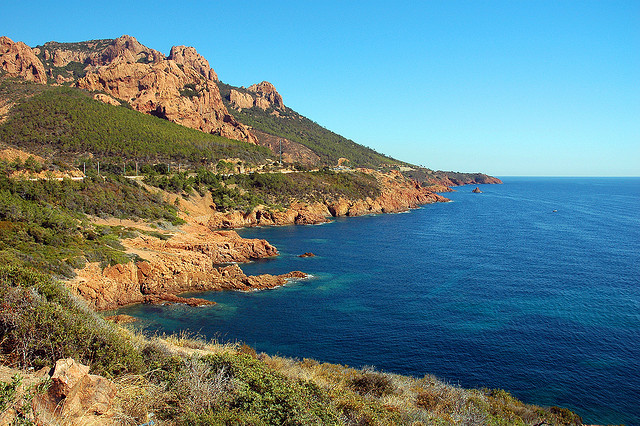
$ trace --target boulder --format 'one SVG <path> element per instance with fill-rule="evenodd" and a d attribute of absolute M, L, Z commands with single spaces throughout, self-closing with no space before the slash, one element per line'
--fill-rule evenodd
<path fill-rule="evenodd" d="M 59 359 L 56 364 L 50 378 L 51 384 L 46 394 L 34 397 L 34 407 L 37 414 L 38 424 L 58 424 L 56 420 L 64 419 L 65 424 L 91 425 L 100 424 L 116 424 L 112 407 L 117 388 L 111 381 L 101 376 L 89 374 L 89 367 L 76 362 L 72 359 Z"/>

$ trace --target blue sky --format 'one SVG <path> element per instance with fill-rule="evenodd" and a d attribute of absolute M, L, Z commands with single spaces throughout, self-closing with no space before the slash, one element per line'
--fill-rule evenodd
<path fill-rule="evenodd" d="M 5 0 L 0 8 L 3 16 L 0 33 L 33 46 L 52 40 L 63 42 L 132 35 L 145 45 L 168 54 L 172 45 L 192 45 L 206 58 L 224 83 L 246 86 L 264 80 L 272 82 L 283 96 L 286 105 L 333 131 L 399 159 L 437 169 L 487 173 L 499 176 L 517 175 L 640 176 L 640 1 L 518 1 L 316 1 L 237 1 L 215 2 L 113 1 L 108 3 L 76 2 L 18 2 Z"/>

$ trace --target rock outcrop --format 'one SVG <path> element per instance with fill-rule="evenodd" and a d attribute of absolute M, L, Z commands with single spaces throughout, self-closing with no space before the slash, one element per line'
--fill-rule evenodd
<path fill-rule="evenodd" d="M 246 90 L 251 93 L 245 93 L 234 89 L 230 89 L 229 100 L 233 107 L 239 109 L 257 107 L 263 110 L 266 110 L 271 107 L 276 110 L 284 110 L 285 107 L 282 96 L 278 93 L 274 85 L 264 80 L 263 82 L 249 86 Z"/>
<path fill-rule="evenodd" d="M 482 192 L 479 187 L 477 187 L 471 191 L 474 193 L 482 193 Z"/>
<path fill-rule="evenodd" d="M 101 101 L 101 102 L 116 106 L 120 106 L 122 103 L 118 101 L 112 97 L 108 95 L 106 95 L 102 93 L 100 93 L 93 95 L 94 99 Z"/>
<path fill-rule="evenodd" d="M 46 84 L 47 80 L 46 72 L 43 64 L 34 53 L 32 49 L 22 42 L 15 42 L 3 35 L 0 39 L 0 69 L 5 70 L 11 77 L 20 77 L 28 81 L 42 84 Z"/>
<path fill-rule="evenodd" d="M 255 106 L 265 110 L 270 107 L 277 109 L 283 109 L 284 105 L 282 96 L 277 91 L 274 85 L 264 80 L 263 82 L 249 86 L 247 90 L 255 94 Z"/>
<path fill-rule="evenodd" d="M 176 50 L 175 54 L 182 64 L 173 60 L 163 60 L 150 64 L 135 62 L 114 61 L 111 65 L 98 68 L 77 81 L 76 86 L 92 91 L 102 91 L 117 99 L 129 102 L 132 108 L 138 111 L 156 116 L 188 127 L 234 139 L 255 143 L 256 138 L 248 129 L 229 114 L 224 105 L 215 81 L 207 76 L 202 76 L 203 68 L 195 69 L 189 64 L 189 60 L 197 62 L 194 57 L 184 56 L 185 50 Z"/>
<path fill-rule="evenodd" d="M 94 40 L 76 43 L 67 43 L 49 42 L 34 49 L 34 53 L 43 57 L 45 61 L 50 61 L 54 67 L 65 67 L 73 62 L 83 64 L 87 70 L 93 67 L 104 66 L 114 63 L 157 62 L 166 58 L 162 53 L 144 46 L 131 36 L 124 35 L 112 40 Z"/>
<path fill-rule="evenodd" d="M 480 173 L 470 174 L 455 174 L 461 177 L 449 176 L 442 173 L 438 172 L 437 177 L 429 180 L 432 183 L 449 187 L 456 186 L 480 184 L 500 184 L 504 183 L 500 179 Z"/>
<path fill-rule="evenodd" d="M 206 78 L 213 81 L 218 81 L 218 77 L 214 70 L 210 66 L 208 61 L 204 57 L 197 53 L 196 48 L 185 46 L 172 46 L 168 59 L 176 62 L 177 64 L 190 66 Z"/>
<path fill-rule="evenodd" d="M 52 424 L 99 425 L 117 424 L 113 407 L 113 403 L 117 390 L 116 386 L 109 380 L 101 376 L 89 374 L 89 367 L 76 362 L 72 359 L 61 359 L 56 362 L 55 368 L 49 378 L 51 384 L 45 394 L 36 396 L 33 403 L 37 424 Z"/>
<path fill-rule="evenodd" d="M 163 54 L 153 49 L 147 47 L 138 42 L 133 36 L 124 35 L 114 40 L 103 51 L 93 55 L 89 58 L 92 65 L 101 66 L 122 63 L 149 62 L 158 63 L 166 58 Z"/>
<path fill-rule="evenodd" d="M 96 98 L 108 103 L 127 102 L 133 109 L 208 133 L 216 134 L 232 139 L 256 143 L 257 139 L 248 128 L 230 115 L 222 101 L 217 84 L 218 77 L 205 58 L 198 54 L 194 47 L 174 46 L 168 58 L 161 53 L 142 45 L 133 37 L 124 35 L 114 40 L 99 40 L 77 43 L 62 43 L 50 42 L 33 50 L 22 43 L 14 43 L 6 37 L 0 38 L 0 65 L 11 75 L 20 76 L 28 80 L 45 83 L 47 79 L 46 70 L 36 53 L 40 55 L 50 67 L 65 67 L 75 61 L 83 70 L 84 77 L 78 79 L 75 84 L 79 88 L 106 94 Z M 56 75 L 56 83 L 61 84 L 74 81 L 73 73 L 69 70 L 67 75 Z M 55 76 L 50 68 L 50 78 Z"/>
<path fill-rule="evenodd" d="M 212 232 L 205 228 L 191 225 L 186 232 L 167 241 L 145 236 L 123 241 L 129 251 L 136 254 L 146 260 L 101 268 L 100 263 L 90 263 L 77 273 L 77 277 L 67 283 L 69 288 L 88 302 L 91 307 L 98 310 L 112 309 L 129 304 L 166 302 L 199 305 L 204 302 L 200 299 L 176 298 L 179 293 L 216 290 L 236 290 L 247 291 L 271 288 L 286 284 L 288 280 L 307 277 L 304 273 L 297 271 L 282 275 L 269 275 L 247 276 L 238 265 L 215 266 L 227 262 L 243 262 L 278 255 L 277 249 L 264 240 L 240 238 L 235 231 Z"/>
<path fill-rule="evenodd" d="M 252 95 L 235 90 L 231 88 L 229 96 L 230 103 L 236 108 L 240 110 L 247 108 L 251 108 L 255 106 L 254 99 Z"/>

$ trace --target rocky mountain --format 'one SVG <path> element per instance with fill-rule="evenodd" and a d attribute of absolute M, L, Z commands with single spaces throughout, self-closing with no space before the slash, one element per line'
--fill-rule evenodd
<path fill-rule="evenodd" d="M 491 183 L 499 182 L 484 175 L 447 172 L 436 172 L 399 161 L 334 133 L 285 106 L 284 100 L 273 84 L 265 81 L 245 87 L 234 87 L 221 82 L 207 60 L 191 46 L 173 46 L 168 55 L 147 47 L 131 36 L 124 35 L 118 38 L 69 43 L 49 42 L 31 49 L 23 43 L 4 37 L 0 38 L 0 70 L 10 76 L 41 84 L 71 86 L 91 93 L 94 98 L 108 104 L 125 107 L 200 131 L 269 148 L 278 158 L 287 163 L 309 168 L 328 166 L 364 167 L 381 170 L 400 170 L 408 177 L 429 184 L 453 185 L 471 183 Z M 0 119 L 5 120 L 15 101 L 4 99 L 0 93 Z"/>
<path fill-rule="evenodd" d="M 0 65 L 9 75 L 40 83 L 71 84 L 76 87 L 98 93 L 97 99 L 113 104 L 126 103 L 135 110 L 162 118 L 185 126 L 232 139 L 255 143 L 257 140 L 247 127 L 230 115 L 222 101 L 216 82 L 218 78 L 206 59 L 199 55 L 193 47 L 174 46 L 168 57 L 157 51 L 144 46 L 131 36 L 124 35 L 114 40 L 97 40 L 78 43 L 62 43 L 50 42 L 32 49 L 20 42 L 16 43 L 6 37 L 1 38 L 2 61 Z"/>

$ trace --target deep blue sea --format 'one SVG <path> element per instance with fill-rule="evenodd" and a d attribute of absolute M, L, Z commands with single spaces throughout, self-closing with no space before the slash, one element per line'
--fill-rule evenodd
<path fill-rule="evenodd" d="M 313 274 L 313 278 L 264 292 L 213 292 L 196 295 L 218 302 L 216 306 L 202 307 L 137 305 L 118 311 L 140 317 L 147 331 L 173 332 L 185 329 L 211 337 L 243 341 L 264 352 L 358 366 L 372 365 L 381 370 L 417 376 L 432 374 L 448 382 L 466 387 L 502 387 L 527 403 L 568 407 L 580 414 L 587 423 L 640 425 L 640 178 L 513 178 L 504 178 L 504 185 L 481 185 L 482 194 L 473 194 L 469 185 L 447 195 L 453 202 L 428 205 L 407 213 L 338 219 L 326 225 L 246 229 L 240 235 L 267 239 L 281 251 L 279 258 L 241 265 L 246 274 L 283 273 L 298 269 Z M 313 252 L 317 257 L 298 258 L 303 252 Z"/>

